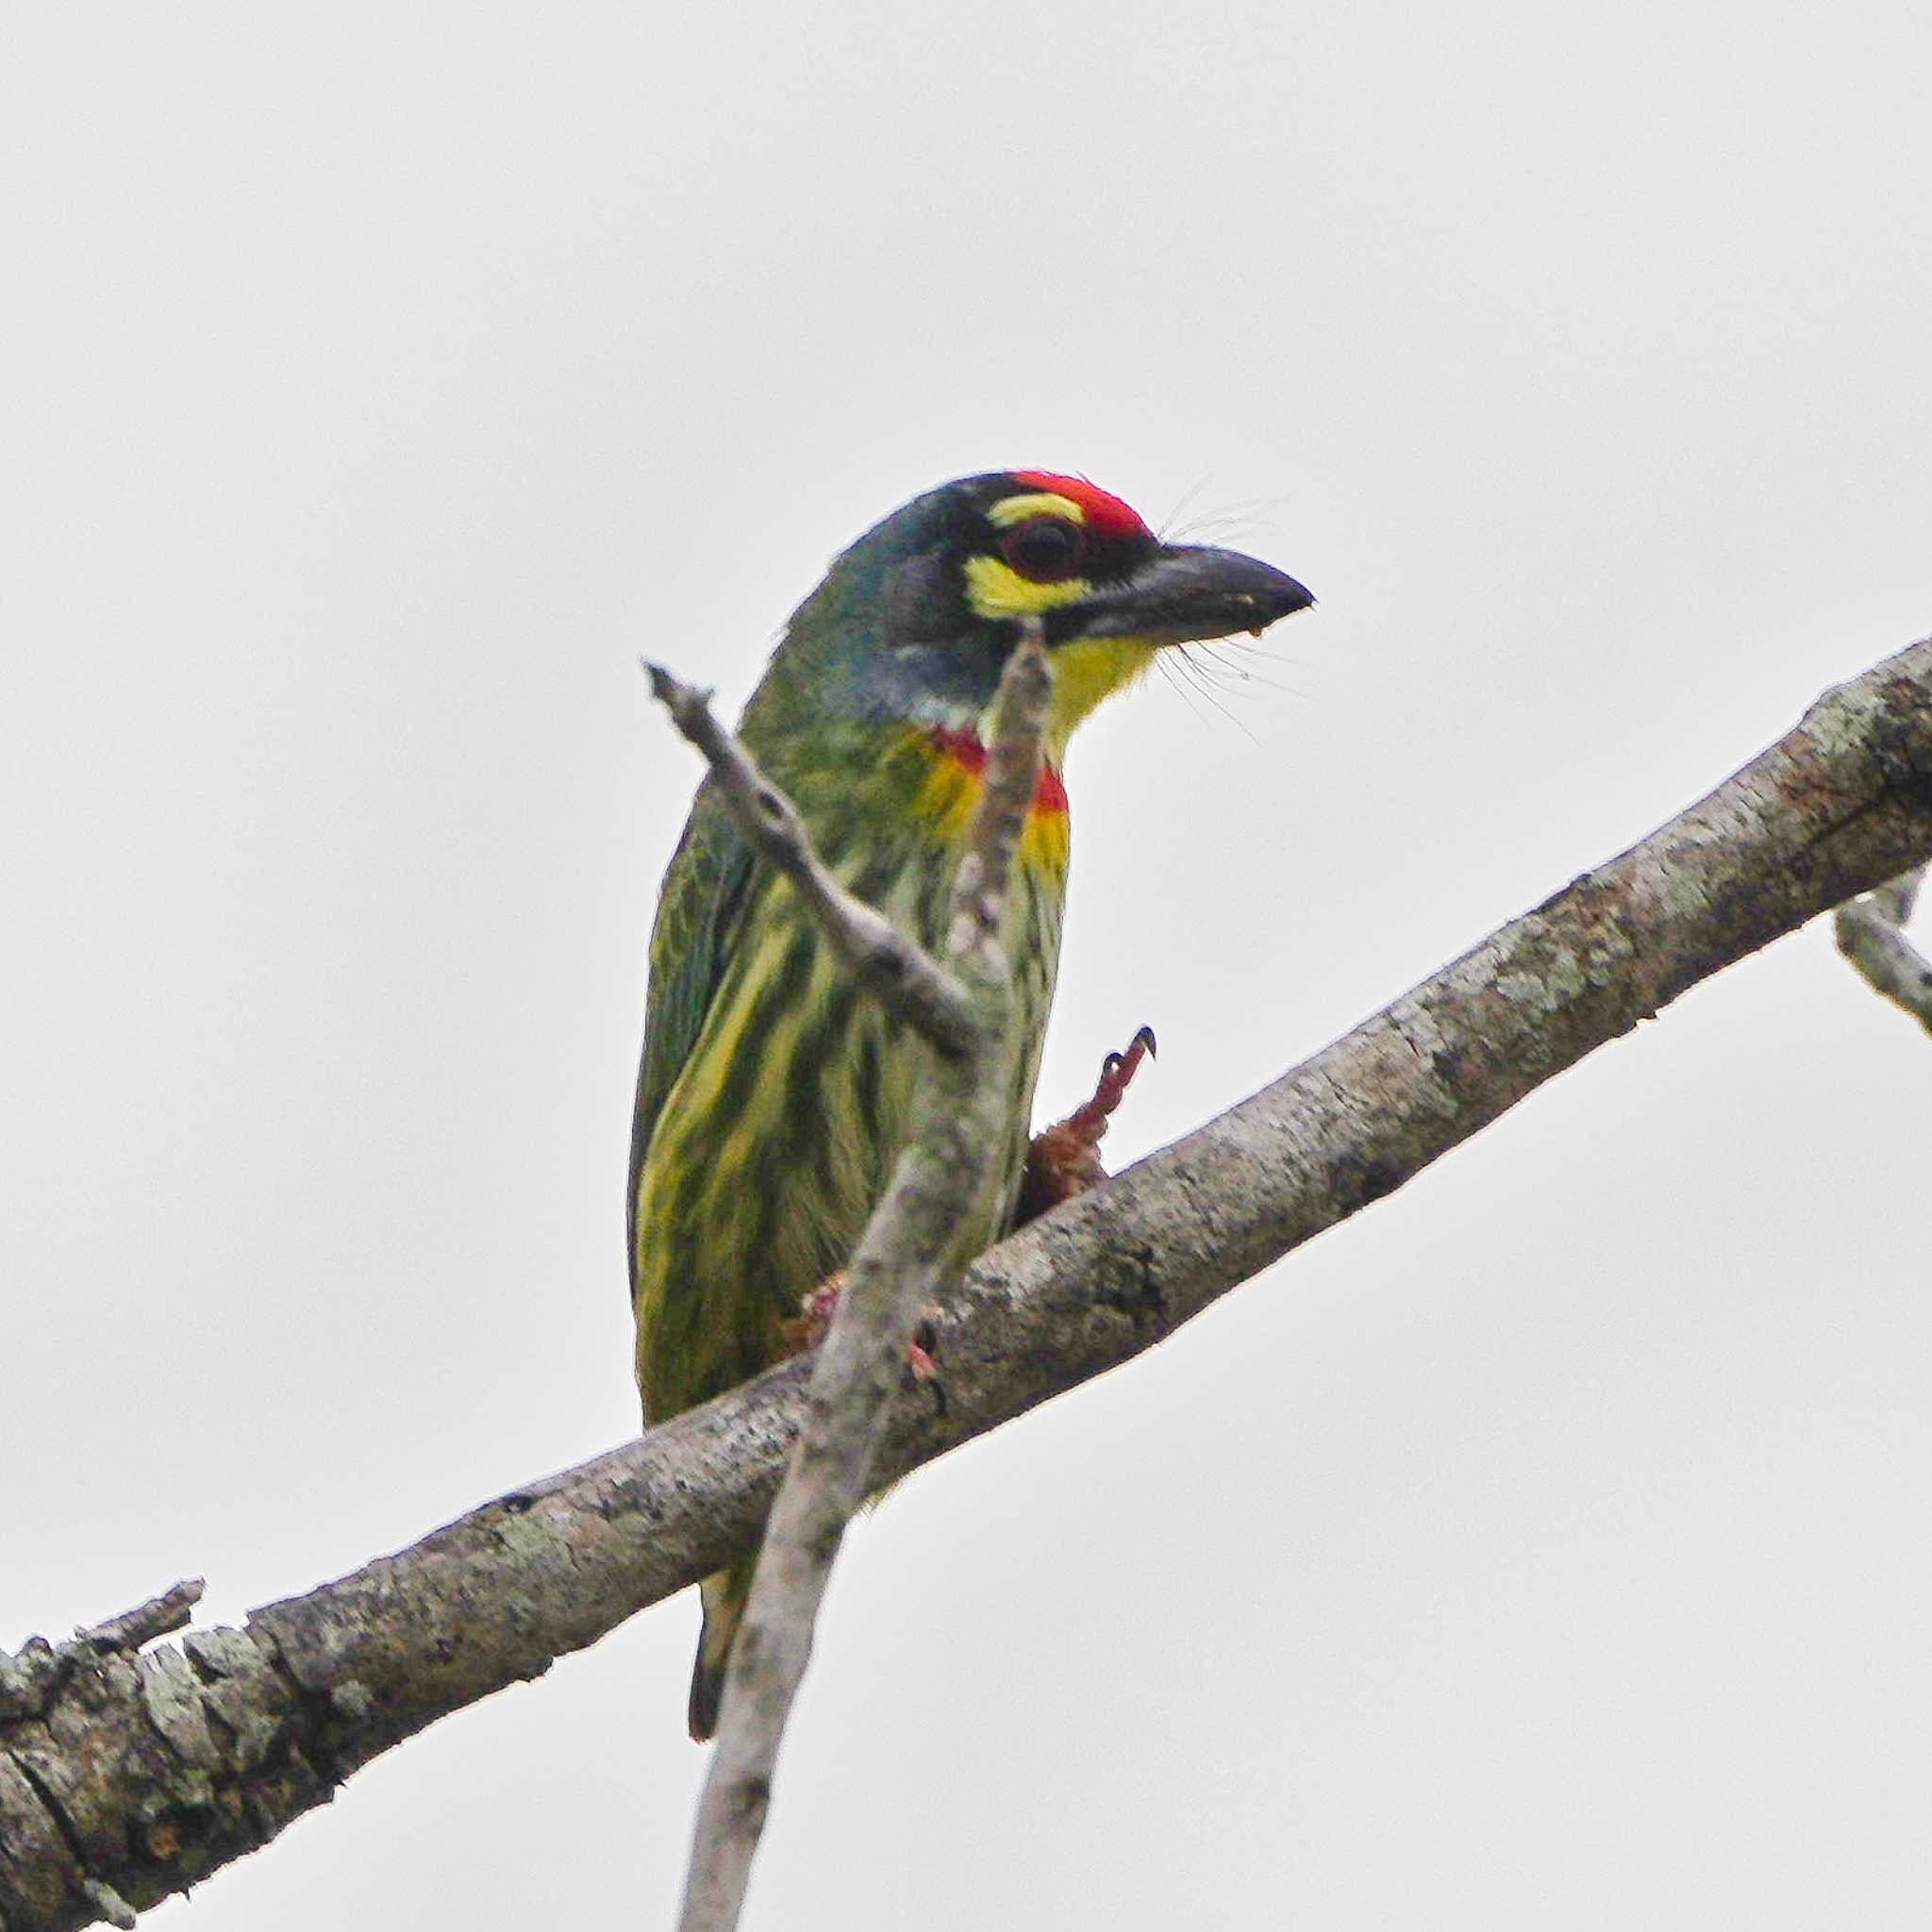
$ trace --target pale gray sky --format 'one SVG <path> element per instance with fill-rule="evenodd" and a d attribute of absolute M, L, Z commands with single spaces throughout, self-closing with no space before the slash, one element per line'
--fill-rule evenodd
<path fill-rule="evenodd" d="M 1322 597 L 1211 697 L 1154 683 L 1097 717 L 1073 757 L 1075 884 L 1041 1104 L 1058 1108 L 1142 1020 L 1162 1039 L 1109 1147 L 1141 1153 L 1233 1100 L 1724 776 L 1837 679 L 1932 627 L 1932 143 L 1924 7 L 14 7 L 0 91 L 7 194 L 0 825 L 7 1535 L 0 1644 L 113 1611 L 184 1573 L 206 1572 L 213 1618 L 302 1589 L 632 1429 L 622 1191 L 648 916 L 696 771 L 643 697 L 640 648 L 742 696 L 779 623 L 836 549 L 915 490 L 986 466 L 1079 468 L 1160 520 L 1200 521 L 1305 578 Z M 1930 1899 L 1932 1329 L 1923 1224 L 1932 1044 L 1853 981 L 1818 928 L 1731 972 L 1156 1353 L 911 1482 L 854 1538 L 782 1774 L 751 1922 L 776 1928 L 1918 1926 Z M 703 1762 L 680 1722 L 696 1611 L 682 1602 L 394 1754 L 272 1849 L 154 1916 L 165 1931 L 664 1924 Z"/>

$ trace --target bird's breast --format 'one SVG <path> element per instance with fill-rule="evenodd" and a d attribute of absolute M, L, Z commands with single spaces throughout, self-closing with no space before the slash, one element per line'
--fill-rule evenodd
<path fill-rule="evenodd" d="M 990 751 L 974 730 L 950 725 L 909 726 L 895 748 L 895 757 L 921 774 L 910 806 L 913 816 L 947 846 L 956 850 L 963 843 L 985 788 Z M 1064 880 L 1070 848 L 1069 800 L 1059 771 L 1049 761 L 1041 762 L 1018 856 L 1023 871 Z"/>

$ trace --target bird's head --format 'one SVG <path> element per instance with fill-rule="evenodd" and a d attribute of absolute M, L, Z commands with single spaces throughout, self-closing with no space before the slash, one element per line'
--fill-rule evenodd
<path fill-rule="evenodd" d="M 1048 748 L 1057 758 L 1073 728 L 1104 698 L 1144 674 L 1163 646 L 1259 630 L 1312 603 L 1311 593 L 1284 573 L 1236 551 L 1162 542 L 1126 503 L 1083 479 L 1039 470 L 968 476 L 926 492 L 885 518 L 835 560 L 823 583 L 794 613 L 772 667 L 772 678 L 855 716 L 975 730 L 991 701 L 1024 618 L 1040 618 L 1057 674 Z"/>

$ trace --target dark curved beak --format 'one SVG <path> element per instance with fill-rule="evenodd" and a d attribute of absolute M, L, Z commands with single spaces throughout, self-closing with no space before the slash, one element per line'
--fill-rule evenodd
<path fill-rule="evenodd" d="M 1063 609 L 1064 630 L 1048 620 L 1049 641 L 1061 643 L 1078 638 L 1134 638 L 1162 643 L 1207 641 L 1243 631 L 1256 631 L 1314 604 L 1313 595 L 1301 583 L 1272 566 L 1240 553 L 1220 548 L 1166 545 L 1124 581 L 1098 586 L 1093 596 Z"/>

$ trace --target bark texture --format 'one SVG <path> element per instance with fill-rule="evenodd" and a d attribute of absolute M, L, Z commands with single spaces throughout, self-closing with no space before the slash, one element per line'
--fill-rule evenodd
<path fill-rule="evenodd" d="M 871 1474 L 883 1482 L 1145 1349 L 1264 1265 L 1392 1190 L 1564 1068 L 1648 1018 L 1696 982 L 1852 897 L 1932 858 L 1932 642 L 1921 642 L 1824 695 L 1792 732 L 1698 804 L 1609 863 L 1585 874 L 1259 1093 L 991 1251 L 944 1299 L 939 1340 L 948 1407 L 909 1399 L 891 1407 Z M 450 1711 L 524 1678 L 752 1546 L 797 1430 L 809 1361 L 797 1360 L 578 1468 L 486 1504 L 409 1548 L 306 1594 L 253 1612 L 242 1628 L 199 1632 L 134 1656 L 99 1634 L 151 1625 L 137 1613 L 57 1648 L 36 1641 L 0 1667 L 0 1932 L 61 1932 L 158 1901 L 265 1841 L 371 1758 Z"/>

